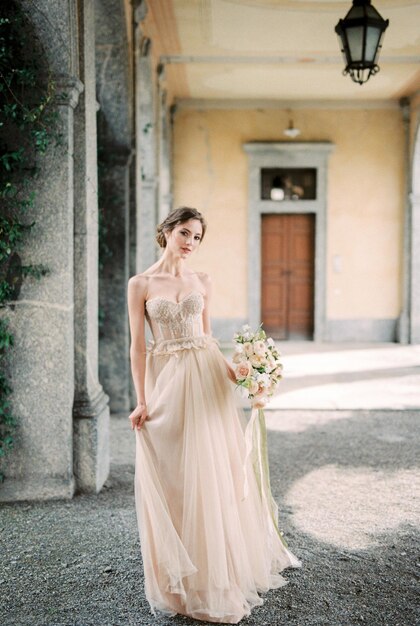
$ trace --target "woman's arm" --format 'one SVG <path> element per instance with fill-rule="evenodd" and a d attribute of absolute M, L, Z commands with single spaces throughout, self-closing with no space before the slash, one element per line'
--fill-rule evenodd
<path fill-rule="evenodd" d="M 129 280 L 127 294 L 131 341 L 130 348 L 130 352 L 131 370 L 135 389 L 137 397 L 137 405 L 129 417 L 132 429 L 136 427 L 140 429 L 147 416 L 147 410 L 145 394 L 146 347 L 145 334 L 145 319 L 144 314 L 146 295 L 146 282 L 141 276 L 134 276 Z"/>
<path fill-rule="evenodd" d="M 201 280 L 204 290 L 205 295 L 204 300 L 204 306 L 202 315 L 203 323 L 203 330 L 205 334 L 210 335 L 212 334 L 211 328 L 210 315 L 210 303 L 212 288 L 211 280 L 209 275 L 204 273 L 200 273 Z"/>
<path fill-rule="evenodd" d="M 211 287 L 211 280 L 208 274 L 202 274 L 202 283 L 205 290 L 205 303 L 203 311 L 203 330 L 205 334 L 211 335 L 210 309 Z M 226 366 L 228 378 L 235 383 L 237 382 L 234 370 L 233 369 L 227 359 L 223 356 Z"/>

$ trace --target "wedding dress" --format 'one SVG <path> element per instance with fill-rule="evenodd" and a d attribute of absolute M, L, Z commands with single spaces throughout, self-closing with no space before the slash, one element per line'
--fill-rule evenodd
<path fill-rule="evenodd" d="M 216 340 L 202 331 L 203 295 L 195 290 L 179 302 L 158 297 L 147 300 L 145 314 L 154 338 L 147 351 L 145 389 L 149 416 L 141 430 L 136 430 L 135 500 L 145 578 L 146 596 L 153 613 L 188 615 L 196 619 L 222 623 L 237 623 L 255 606 L 263 603 L 258 593 L 287 584 L 279 572 L 288 567 L 300 567 L 300 562 L 287 548 L 261 495 L 250 458 L 247 454 L 244 433 L 246 423 L 237 403 L 232 382 L 228 380 L 225 362 Z"/>

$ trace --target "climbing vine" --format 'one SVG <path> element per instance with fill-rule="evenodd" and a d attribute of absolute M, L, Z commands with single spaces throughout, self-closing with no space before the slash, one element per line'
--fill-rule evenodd
<path fill-rule="evenodd" d="M 13 389 L 6 371 L 14 340 L 9 321 L 5 313 L 8 308 L 13 310 L 13 302 L 17 300 L 23 280 L 27 277 L 38 279 L 49 271 L 41 264 L 22 264 L 20 252 L 35 223 L 31 218 L 31 210 L 36 206 L 36 180 L 39 175 L 43 157 L 49 147 L 58 137 L 56 129 L 57 115 L 52 105 L 55 92 L 55 86 L 45 66 L 45 57 L 42 48 L 24 14 L 16 2 L 8 2 L 2 9 L 0 20 L 0 201 L 1 205 L 0 222 L 0 306 L 3 310 L 0 320 L 0 482 L 5 480 L 4 463 L 6 454 L 14 447 L 14 435 L 18 422 L 17 417 L 12 413 L 10 398 Z"/>

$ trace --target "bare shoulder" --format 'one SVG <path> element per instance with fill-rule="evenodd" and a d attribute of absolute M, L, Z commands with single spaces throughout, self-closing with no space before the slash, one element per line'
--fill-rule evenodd
<path fill-rule="evenodd" d="M 211 289 L 211 279 L 210 275 L 204 272 L 196 272 L 196 274 L 206 294 L 210 294 L 209 293 Z"/>
<path fill-rule="evenodd" d="M 140 297 L 146 294 L 148 285 L 149 277 L 144 273 L 138 274 L 131 277 L 128 282 L 128 290 L 133 294 Z"/>

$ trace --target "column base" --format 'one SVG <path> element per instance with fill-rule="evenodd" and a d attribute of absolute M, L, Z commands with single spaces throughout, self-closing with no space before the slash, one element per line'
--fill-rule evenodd
<path fill-rule="evenodd" d="M 50 478 L 42 476 L 34 476 L 24 479 L 15 479 L 11 476 L 6 478 L 0 489 L 0 502 L 7 502 L 31 501 L 65 499 L 71 499 L 75 491 L 75 482 L 73 477 L 66 478 Z"/>
<path fill-rule="evenodd" d="M 73 409 L 73 462 L 76 493 L 98 493 L 104 485 L 109 473 L 110 463 L 109 440 L 109 424 L 110 416 L 108 399 L 101 386 L 94 398 L 81 398 L 75 401 Z"/>

